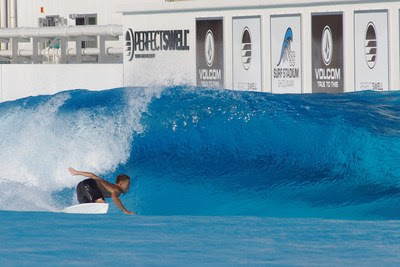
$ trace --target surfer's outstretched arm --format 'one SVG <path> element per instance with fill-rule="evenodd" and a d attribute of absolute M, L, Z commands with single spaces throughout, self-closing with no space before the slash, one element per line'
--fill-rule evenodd
<path fill-rule="evenodd" d="M 70 167 L 69 169 L 68 169 L 71 174 L 75 176 L 75 175 L 79 175 L 84 176 L 90 178 L 97 179 L 101 179 L 101 178 L 94 174 L 90 172 L 80 171 L 75 170 L 75 169 Z"/>
<path fill-rule="evenodd" d="M 94 179 L 99 180 L 101 184 L 105 187 L 105 189 L 111 193 L 115 192 L 116 193 L 119 195 L 121 192 L 120 187 L 119 189 L 116 185 L 112 184 L 105 180 L 90 172 L 80 171 L 78 171 L 70 167 L 69 169 L 68 169 L 71 174 L 75 176 L 75 175 L 79 175 Z"/>

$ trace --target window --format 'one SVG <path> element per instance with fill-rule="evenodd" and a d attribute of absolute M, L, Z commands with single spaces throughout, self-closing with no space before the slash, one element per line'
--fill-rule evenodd
<path fill-rule="evenodd" d="M 46 26 L 49 27 L 55 27 L 57 23 L 59 20 L 59 16 L 46 16 Z"/>
<path fill-rule="evenodd" d="M 80 17 L 75 19 L 77 21 L 75 22 L 77 26 L 80 25 L 85 25 L 85 21 L 84 17 Z"/>
<path fill-rule="evenodd" d="M 80 25 L 97 25 L 97 14 L 77 14 L 73 17 L 75 17 L 75 25 L 79 26 Z M 95 41 L 82 41 L 82 48 L 97 48 L 97 40 Z"/>
<path fill-rule="evenodd" d="M 97 25 L 97 17 L 89 17 L 88 20 L 88 25 Z"/>
<path fill-rule="evenodd" d="M 58 15 L 51 15 L 43 18 L 39 18 L 39 27 L 53 27 L 66 26 L 67 24 L 67 20 L 62 17 L 61 17 Z"/>

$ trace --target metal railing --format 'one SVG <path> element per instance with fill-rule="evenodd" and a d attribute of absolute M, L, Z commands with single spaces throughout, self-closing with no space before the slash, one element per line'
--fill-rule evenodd
<path fill-rule="evenodd" d="M 0 50 L 0 62 L 5 63 L 32 63 L 36 64 L 43 63 L 80 63 L 84 62 L 103 63 L 117 63 L 122 61 L 123 50 L 119 42 L 119 37 L 123 35 L 123 27 L 120 25 L 97 25 L 93 26 L 75 26 L 53 27 L 46 27 L 32 28 L 28 27 L 18 28 L 6 28 L 0 29 L 0 43 L 5 43 L 9 45 L 5 46 L 12 49 Z M 82 48 L 82 41 L 93 41 L 98 40 L 98 48 Z M 117 47 L 106 47 L 106 41 L 116 41 Z M 27 49 L 27 43 L 31 44 L 31 49 Z M 22 49 L 19 45 L 23 43 L 25 44 Z"/>

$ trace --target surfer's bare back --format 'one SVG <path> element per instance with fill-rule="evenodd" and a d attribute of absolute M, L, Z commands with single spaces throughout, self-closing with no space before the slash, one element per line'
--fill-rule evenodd
<path fill-rule="evenodd" d="M 121 174 L 116 177 L 116 183 L 112 184 L 105 180 L 92 173 L 83 171 L 78 171 L 72 168 L 68 168 L 69 172 L 73 175 L 80 175 L 89 178 L 82 181 L 78 184 L 76 189 L 78 201 L 80 204 L 85 203 L 105 203 L 105 198 L 112 198 L 117 207 L 118 207 L 126 214 L 136 214 L 131 211 L 127 210 L 123 205 L 119 197 L 121 193 L 126 194 L 130 186 L 130 177 L 126 175 Z"/>

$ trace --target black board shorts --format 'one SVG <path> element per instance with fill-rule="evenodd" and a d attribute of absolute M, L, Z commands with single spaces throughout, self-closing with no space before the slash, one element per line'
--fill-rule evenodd
<path fill-rule="evenodd" d="M 92 203 L 96 202 L 97 199 L 101 199 L 105 200 L 97 185 L 96 181 L 93 179 L 87 179 L 82 181 L 78 184 L 76 189 L 78 201 L 80 204 L 85 203 Z"/>

